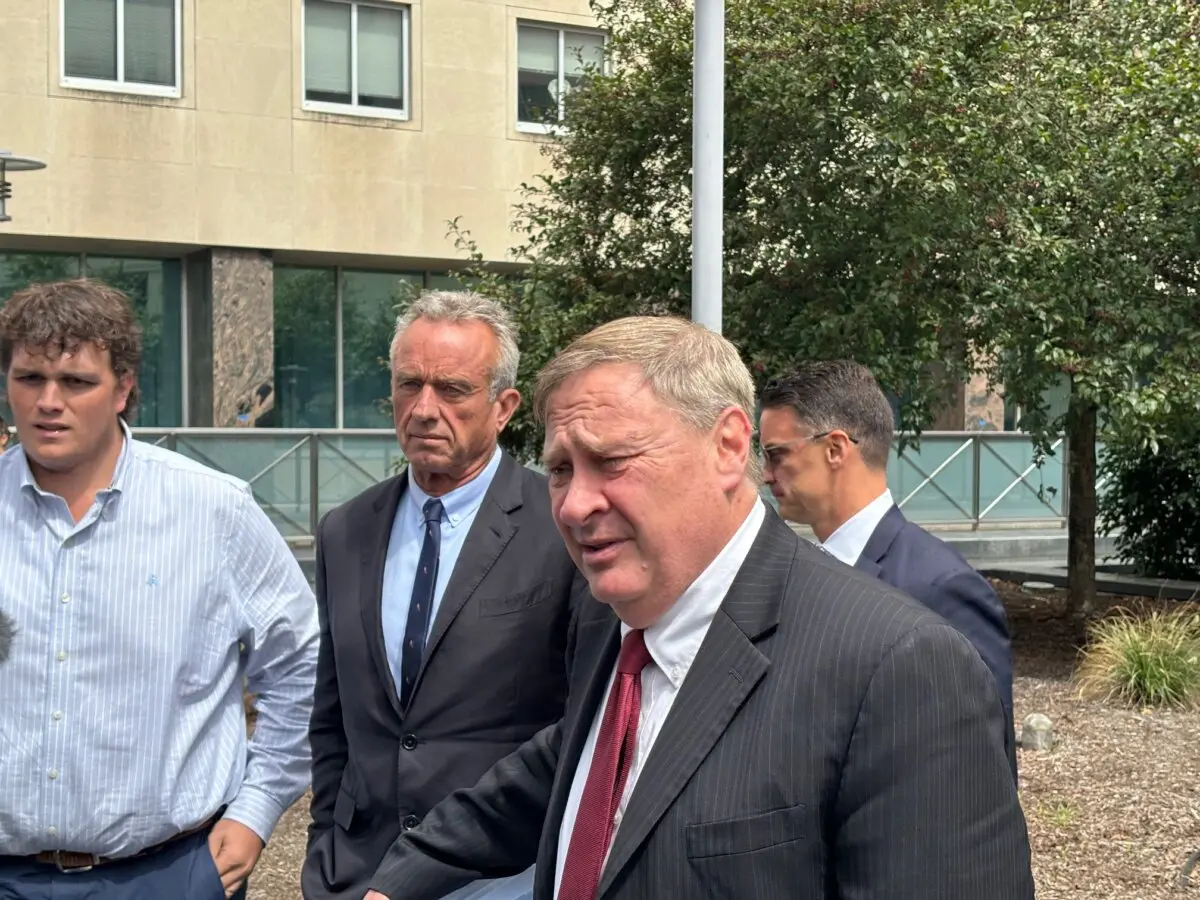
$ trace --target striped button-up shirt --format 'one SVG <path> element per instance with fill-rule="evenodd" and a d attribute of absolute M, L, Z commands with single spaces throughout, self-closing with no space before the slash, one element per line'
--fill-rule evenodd
<path fill-rule="evenodd" d="M 281 814 L 305 791 L 309 780 L 308 724 L 313 694 L 318 637 L 314 598 L 297 562 L 244 483 L 164 449 L 131 439 L 128 429 L 112 483 L 76 524 L 63 499 L 38 488 L 19 445 L 0 457 L 0 606 L 18 628 L 8 661 L 0 665 L 0 855 L 26 855 L 56 848 L 116 857 L 132 854 L 204 821 L 226 805 L 225 818 L 239 821 L 267 840 Z M 242 701 L 243 673 L 257 699 L 258 718 L 248 742 Z"/>

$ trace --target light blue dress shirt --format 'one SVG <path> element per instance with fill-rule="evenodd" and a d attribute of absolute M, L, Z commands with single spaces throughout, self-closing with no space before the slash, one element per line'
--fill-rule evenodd
<path fill-rule="evenodd" d="M 200 823 L 228 804 L 225 818 L 240 821 L 266 840 L 281 815 L 309 785 L 308 725 L 315 679 L 318 630 L 313 594 L 293 555 L 243 482 L 131 437 L 128 429 L 112 482 L 77 524 L 62 498 L 39 489 L 20 446 L 0 457 L 0 607 L 15 620 L 18 631 L 9 659 L 0 670 L 0 855 L 27 855 L 58 849 L 118 857 L 133 854 Z M 258 716 L 253 738 L 248 741 L 242 700 L 243 673 L 257 699 Z M 244 660 L 239 653 L 239 639 L 249 650 Z"/>
<path fill-rule="evenodd" d="M 384 569 L 382 605 L 382 622 L 386 652 L 394 683 L 399 691 L 402 649 L 418 562 L 425 536 L 424 503 L 431 498 L 416 483 L 409 469 L 407 485 L 393 521 Z M 474 479 L 440 497 L 444 507 L 437 576 L 426 639 L 432 630 L 445 590 L 472 524 L 499 467 L 502 451 L 497 447 L 487 465 Z"/>

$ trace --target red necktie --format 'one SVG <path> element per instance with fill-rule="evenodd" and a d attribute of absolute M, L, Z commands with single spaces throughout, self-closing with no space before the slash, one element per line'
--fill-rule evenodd
<path fill-rule="evenodd" d="M 604 712 L 588 775 L 577 813 L 565 863 L 558 900 L 595 900 L 612 835 L 614 821 L 636 750 L 638 724 L 641 702 L 640 673 L 651 660 L 641 630 L 632 630 L 624 637 L 617 665 L 617 673 Z"/>

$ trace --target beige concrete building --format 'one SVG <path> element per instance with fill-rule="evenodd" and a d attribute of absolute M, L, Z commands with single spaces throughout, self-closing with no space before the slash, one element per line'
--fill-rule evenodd
<path fill-rule="evenodd" d="M 46 170 L 11 175 L 10 222 L 0 223 L 0 302 L 30 280 L 84 272 L 115 282 L 134 296 L 147 333 L 142 425 L 368 427 L 389 424 L 379 405 L 388 390 L 381 364 L 400 287 L 451 284 L 462 258 L 447 235 L 449 220 L 459 218 L 489 260 L 502 261 L 510 244 L 511 209 L 520 185 L 544 167 L 544 136 L 586 63 L 598 60 L 604 37 L 593 29 L 586 0 L 406 0 L 5 0 L 0 5 L 0 149 L 43 160 Z"/>

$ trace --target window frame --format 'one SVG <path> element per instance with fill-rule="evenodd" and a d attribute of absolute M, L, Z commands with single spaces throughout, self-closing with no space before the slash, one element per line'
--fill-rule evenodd
<path fill-rule="evenodd" d="M 563 124 L 564 108 L 564 94 L 557 98 L 558 109 L 557 122 L 553 123 L 523 121 L 520 117 L 520 33 L 522 28 L 533 28 L 557 32 L 558 44 L 557 61 L 558 69 L 556 77 L 559 81 L 565 80 L 565 32 L 569 30 L 576 33 L 595 35 L 601 37 L 606 48 L 609 41 L 609 33 L 598 28 L 524 19 L 517 19 L 514 49 L 514 64 L 512 69 L 513 87 L 513 97 L 516 102 L 515 117 L 515 131 L 528 134 L 549 135 L 562 132 L 565 128 Z M 607 60 L 604 67 L 607 70 Z"/>
<path fill-rule="evenodd" d="M 349 6 L 351 10 L 350 31 L 351 103 L 346 104 L 324 101 L 310 100 L 307 95 L 307 0 L 301 0 L 300 8 L 301 72 L 300 85 L 302 110 L 327 114 L 356 116 L 406 122 L 412 120 L 412 6 L 406 3 L 384 2 L 380 0 L 324 0 Z M 401 38 L 402 63 L 401 68 L 402 110 L 358 105 L 358 8 L 364 6 L 401 12 L 402 17 Z"/>
<path fill-rule="evenodd" d="M 116 47 L 117 79 L 111 80 L 67 75 L 65 36 L 67 12 L 67 0 L 59 0 L 58 9 L 59 77 L 60 87 L 123 94 L 178 99 L 182 97 L 183 68 L 182 49 L 183 15 L 182 0 L 173 0 L 174 42 L 174 86 L 167 86 L 128 81 L 124 79 L 125 61 L 125 9 L 127 0 L 117 0 Z"/>

